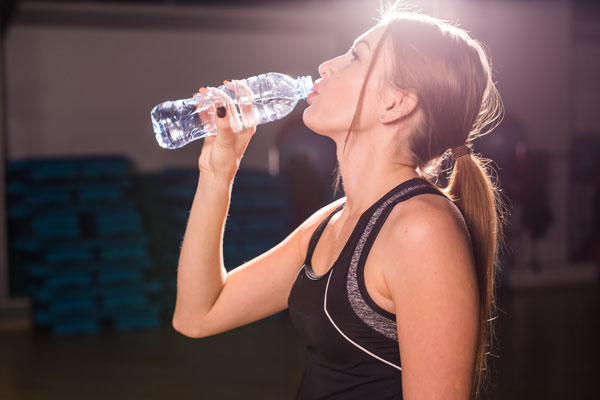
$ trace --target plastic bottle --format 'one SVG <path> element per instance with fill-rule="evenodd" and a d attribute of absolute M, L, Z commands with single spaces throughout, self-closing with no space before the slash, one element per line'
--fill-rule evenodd
<path fill-rule="evenodd" d="M 230 83 L 217 87 L 231 98 L 237 112 L 228 114 L 233 132 L 237 132 L 244 129 L 280 119 L 288 115 L 294 108 L 300 99 L 305 99 L 313 90 L 313 82 L 311 76 L 302 76 L 294 79 L 284 74 L 274 72 L 271 72 L 240 80 L 235 80 Z M 217 101 L 221 104 L 222 100 L 216 96 L 209 93 L 205 95 L 181 100 L 163 102 L 155 106 L 151 112 L 152 122 L 157 141 L 161 147 L 169 149 L 179 148 L 195 140 L 212 135 L 216 135 L 215 108 L 213 102 Z M 244 106 L 244 113 L 239 104 L 252 104 L 251 108 Z M 239 98 L 238 94 L 244 94 L 248 92 L 247 88 L 251 90 L 251 96 L 243 95 Z"/>

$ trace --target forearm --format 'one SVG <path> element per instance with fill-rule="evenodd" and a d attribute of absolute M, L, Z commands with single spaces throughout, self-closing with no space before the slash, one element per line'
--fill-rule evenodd
<path fill-rule="evenodd" d="M 203 316 L 207 314 L 219 295 L 225 283 L 227 272 L 224 265 L 222 247 L 225 223 L 230 204 L 232 181 L 216 179 L 201 173 L 199 179 L 197 188 L 193 201 L 180 252 L 177 275 L 177 296 L 173 322 L 181 330 L 194 331 L 198 330 Z"/>

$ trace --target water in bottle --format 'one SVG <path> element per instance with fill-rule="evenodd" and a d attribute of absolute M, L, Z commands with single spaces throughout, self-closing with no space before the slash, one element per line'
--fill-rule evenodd
<path fill-rule="evenodd" d="M 217 87 L 230 97 L 235 112 L 228 114 L 233 132 L 237 132 L 244 129 L 280 119 L 288 115 L 295 107 L 300 99 L 305 99 L 313 90 L 313 82 L 311 76 L 302 76 L 295 79 L 280 73 L 271 72 L 230 83 Z M 216 134 L 215 113 L 215 104 L 221 104 L 222 100 L 209 92 L 205 95 L 174 101 L 167 101 L 156 106 L 151 112 L 152 122 L 157 141 L 161 147 L 169 149 L 179 148 L 197 139 Z"/>

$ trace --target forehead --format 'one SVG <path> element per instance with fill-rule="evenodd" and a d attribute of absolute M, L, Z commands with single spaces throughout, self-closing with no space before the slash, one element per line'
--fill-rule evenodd
<path fill-rule="evenodd" d="M 368 63 L 372 62 L 372 58 L 374 55 L 375 48 L 381 39 L 385 31 L 386 27 L 385 25 L 376 25 L 357 37 L 354 42 L 354 46 L 360 46 L 366 49 L 367 46 L 358 43 L 365 40 L 368 44 L 369 50 L 363 52 L 363 58 Z M 393 64 L 392 59 L 390 56 L 388 46 L 383 46 L 380 50 L 377 60 L 375 60 L 372 74 L 369 79 L 382 84 L 386 83 L 381 79 Z"/>
<path fill-rule="evenodd" d="M 357 43 L 361 41 L 366 41 L 371 49 L 373 49 L 380 39 L 383 34 L 385 27 L 383 26 L 374 26 L 356 38 L 353 45 L 359 44 Z"/>

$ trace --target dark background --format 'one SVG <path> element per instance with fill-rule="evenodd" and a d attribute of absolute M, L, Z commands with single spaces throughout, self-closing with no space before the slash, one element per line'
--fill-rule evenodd
<path fill-rule="evenodd" d="M 0 397 L 13 399 L 84 398 L 293 398 L 302 371 L 304 352 L 285 312 L 215 337 L 193 340 L 174 332 L 170 325 L 178 250 L 195 187 L 201 139 L 175 151 L 157 146 L 148 113 L 159 102 L 190 97 L 200 86 L 218 86 L 225 78 L 243 78 L 270 71 L 318 78 L 317 65 L 346 51 L 354 39 L 375 23 L 379 1 L 240 1 L 187 1 L 1 1 L 0 154 L 2 158 L 2 223 L 0 251 Z M 415 2 L 424 12 L 459 23 L 488 47 L 506 112 L 504 122 L 489 135 L 475 141 L 475 151 L 492 160 L 510 214 L 498 274 L 498 334 L 489 399 L 598 398 L 599 316 L 598 270 L 600 261 L 600 7 L 595 1 L 541 0 L 431 0 Z M 300 120 L 305 104 L 301 101 L 290 116 L 259 128 L 244 157 L 234 189 L 224 245 L 225 263 L 229 270 L 271 248 L 315 210 L 335 199 L 332 190 L 335 149 L 333 142 L 308 130 Z"/>

